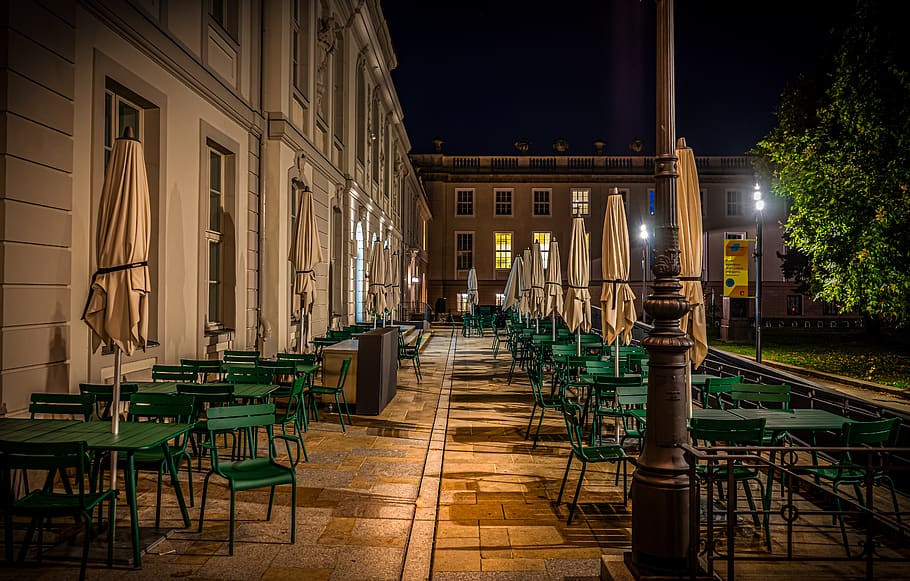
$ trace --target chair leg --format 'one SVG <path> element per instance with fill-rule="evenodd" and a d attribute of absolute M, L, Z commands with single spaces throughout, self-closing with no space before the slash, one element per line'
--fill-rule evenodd
<path fill-rule="evenodd" d="M 567 520 L 567 526 L 571 524 L 572 519 L 573 521 L 574 514 L 577 508 L 577 504 L 584 477 L 586 470 L 586 462 L 582 459 L 582 466 L 580 474 L 572 504 L 570 508 L 569 516 Z"/>
<path fill-rule="evenodd" d="M 509 371 L 507 385 L 510 385 L 512 381 L 514 371 L 516 363 L 516 358 L 513 356 Z"/>
<path fill-rule="evenodd" d="M 162 486 L 163 474 L 164 466 L 159 468 L 157 478 L 156 505 L 155 528 L 156 530 L 160 529 L 161 500 L 162 492 Z"/>
<path fill-rule="evenodd" d="M 558 496 L 557 501 L 557 506 L 561 501 L 570 470 L 572 460 L 574 455 L 574 451 L 570 451 L 570 453 L 566 467 L 566 468 Z"/>
<path fill-rule="evenodd" d="M 833 490 L 835 494 L 835 509 L 840 526 L 843 545 L 848 559 L 851 555 L 848 539 L 845 526 L 845 520 L 842 511 L 842 504 L 840 499 L 837 495 L 838 491 L 838 484 L 834 483 Z"/>
<path fill-rule="evenodd" d="M 536 447 L 541 429 L 543 420 L 545 414 L 546 406 L 541 406 L 541 412 L 538 423 L 536 432 L 535 433 L 534 441 L 531 449 L 536 448 Z"/>
<path fill-rule="evenodd" d="M 272 510 L 275 493 L 275 486 L 273 485 L 270 489 L 269 503 L 268 506 L 266 520 L 269 521 L 271 517 Z"/>
<path fill-rule="evenodd" d="M 235 522 L 235 491 L 232 485 L 230 488 L 230 504 L 229 527 L 229 555 L 234 555 Z"/>
<path fill-rule="evenodd" d="M 336 404 L 337 411 L 343 432 L 346 432 L 345 424 L 343 415 L 338 397 L 337 391 L 334 395 L 334 399 Z"/>
<path fill-rule="evenodd" d="M 115 540 L 116 504 L 117 491 L 115 491 L 110 500 L 108 509 L 109 515 L 109 521 L 108 525 L 109 529 L 108 534 L 108 567 L 113 567 L 113 549 Z M 99 512 L 100 510 L 100 504 L 99 506 Z"/>
<path fill-rule="evenodd" d="M 344 402 L 345 413 L 347 417 L 348 421 L 348 425 L 353 425 L 352 420 L 350 414 L 348 405 L 346 401 L 346 397 L 343 390 L 340 393 L 342 400 L 343 404 Z M 340 407 L 339 409 L 339 414 L 340 412 Z"/>
<path fill-rule="evenodd" d="M 290 533 L 291 537 L 291 544 L 295 544 L 296 534 L 296 483 L 292 475 L 291 490 L 291 529 Z"/>
<path fill-rule="evenodd" d="M 193 489 L 192 468 L 192 463 L 190 457 L 184 453 L 184 458 L 186 459 L 187 465 L 188 493 L 189 491 L 189 506 L 192 507 L 194 506 L 194 493 Z"/>
<path fill-rule="evenodd" d="M 530 416 L 524 439 L 527 440 L 529 437 L 531 427 L 536 413 L 537 404 L 536 399 L 533 404 L 531 416 Z"/>
<path fill-rule="evenodd" d="M 209 483 L 209 479 L 212 474 L 211 471 L 204 479 L 202 495 L 200 508 L 199 523 L 198 527 L 197 532 L 201 533 L 203 529 L 204 518 L 206 502 L 207 492 L 207 488 Z"/>
<path fill-rule="evenodd" d="M 91 537 L 93 536 L 92 525 L 92 518 L 90 513 L 84 513 L 85 527 L 85 532 L 84 537 L 82 559 L 80 567 L 80 573 L 79 577 L 80 581 L 84 581 L 86 572 L 89 549 L 91 541 Z"/>

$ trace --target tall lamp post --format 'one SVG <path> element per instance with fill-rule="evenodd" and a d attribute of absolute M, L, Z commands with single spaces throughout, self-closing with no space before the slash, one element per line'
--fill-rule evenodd
<path fill-rule="evenodd" d="M 646 322 L 646 318 L 645 303 L 647 295 L 647 274 L 649 247 L 649 237 L 647 227 L 645 224 L 641 224 L 639 236 L 642 241 L 642 292 L 641 296 L 642 314 L 642 322 Z"/>
<path fill-rule="evenodd" d="M 755 287 L 755 338 L 756 362 L 761 363 L 762 359 L 761 344 L 762 309 L 762 234 L 764 202 L 759 184 L 756 184 L 753 195 L 756 221 L 756 238 L 754 255 L 756 280 Z"/>
<path fill-rule="evenodd" d="M 649 354 L 649 380 L 646 411 L 648 430 L 632 481 L 632 550 L 626 561 L 636 578 L 650 577 L 694 575 L 697 569 L 697 547 L 691 546 L 690 523 L 691 513 L 699 507 L 691 506 L 689 472 L 682 446 L 689 442 L 687 423 L 686 370 L 689 364 L 688 353 L 694 343 L 680 328 L 680 320 L 690 307 L 681 293 L 678 227 L 676 196 L 677 160 L 675 153 L 675 94 L 673 0 L 657 0 L 656 103 L 655 207 L 656 211 L 655 256 L 651 266 L 654 277 L 646 306 L 654 327 L 641 342 Z"/>

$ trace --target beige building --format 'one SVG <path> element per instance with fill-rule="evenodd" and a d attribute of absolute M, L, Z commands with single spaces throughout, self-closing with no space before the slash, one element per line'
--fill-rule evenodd
<path fill-rule="evenodd" d="M 318 293 L 313 317 L 314 333 L 354 321 L 361 309 L 362 269 L 370 240 L 387 241 L 401 256 L 402 274 L 423 280 L 427 260 L 425 225 L 430 216 L 425 196 L 407 155 L 410 147 L 390 72 L 397 65 L 378 0 L 61 1 L 56 3 L 8 2 L 4 4 L 0 107 L 0 397 L 5 413 L 23 410 L 32 391 L 72 391 L 78 382 L 110 380 L 113 357 L 91 352 L 89 329 L 80 320 L 94 268 L 96 216 L 107 157 L 113 139 L 130 126 L 144 144 L 152 206 L 150 339 L 158 343 L 123 360 L 127 377 L 146 375 L 152 363 L 174 363 L 183 357 L 214 357 L 226 348 L 259 348 L 266 356 L 298 345 L 287 255 L 296 201 L 301 189 L 311 188 L 325 261 L 317 266 Z"/>
<path fill-rule="evenodd" d="M 607 156 L 596 153 L 591 155 L 559 153 L 547 156 L 524 155 L 506 156 L 450 156 L 441 152 L 411 156 L 423 179 L 433 214 L 428 293 L 431 303 L 444 296 L 448 310 L 454 314 L 463 311 L 468 271 L 472 265 L 476 268 L 481 304 L 498 304 L 514 257 L 539 239 L 545 252 L 550 238 L 559 240 L 563 272 L 565 278 L 572 215 L 584 215 L 591 252 L 591 284 L 596 306 L 599 300 L 601 281 L 600 252 L 607 193 L 615 186 L 623 193 L 630 239 L 630 285 L 638 298 L 642 293 L 643 269 L 650 279 L 650 247 L 654 226 L 654 158 L 640 155 Z M 754 174 L 748 157 L 701 157 L 696 154 L 702 201 L 704 257 L 702 275 L 709 320 L 721 321 L 724 305 L 722 288 L 724 240 L 732 238 L 755 239 L 756 221 L 753 198 Z M 783 278 L 777 253 L 785 251 L 780 224 L 787 214 L 784 201 L 766 194 L 763 221 L 763 317 L 777 324 L 810 316 L 823 316 L 823 307 L 792 291 L 796 284 Z M 741 299 L 728 306 L 736 316 L 752 317 L 754 300 Z M 648 242 L 640 238 L 642 225 L 649 234 Z M 754 281 L 754 261 L 750 259 L 750 281 Z"/>

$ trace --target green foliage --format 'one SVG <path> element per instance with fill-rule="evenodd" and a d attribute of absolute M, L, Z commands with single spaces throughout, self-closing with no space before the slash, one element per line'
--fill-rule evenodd
<path fill-rule="evenodd" d="M 816 298 L 841 305 L 845 311 L 856 311 L 892 326 L 903 326 L 910 322 L 910 255 L 906 238 L 910 231 L 910 76 L 901 20 L 893 16 L 887 2 L 859 1 L 855 18 L 843 35 L 831 72 L 825 79 L 805 80 L 784 93 L 778 112 L 778 127 L 757 145 L 758 171 L 767 170 L 773 191 L 790 201 L 790 213 L 786 226 L 789 244 L 809 257 L 808 288 Z"/>

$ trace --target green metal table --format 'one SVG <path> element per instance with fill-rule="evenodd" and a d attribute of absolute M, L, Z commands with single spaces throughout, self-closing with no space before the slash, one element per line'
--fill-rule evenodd
<path fill-rule="evenodd" d="M 50 443 L 76 441 L 85 441 L 88 449 L 96 452 L 103 451 L 118 452 L 126 455 L 127 465 L 124 476 L 130 512 L 134 563 L 136 567 L 141 567 L 141 549 L 139 541 L 139 530 L 134 458 L 136 452 L 161 446 L 163 451 L 185 527 L 191 526 L 189 517 L 168 442 L 191 429 L 193 424 L 138 422 L 119 422 L 119 434 L 113 435 L 110 422 L 102 421 L 83 422 L 70 420 L 14 419 L 0 418 L 0 438 L 10 441 L 22 441 Z"/>

